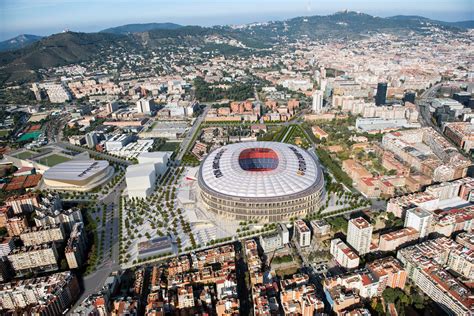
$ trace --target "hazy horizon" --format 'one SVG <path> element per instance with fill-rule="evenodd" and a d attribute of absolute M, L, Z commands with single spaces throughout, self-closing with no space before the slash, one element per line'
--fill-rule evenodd
<path fill-rule="evenodd" d="M 238 24 L 286 19 L 301 16 L 326 15 L 345 10 L 358 11 L 376 16 L 387 17 L 397 15 L 418 15 L 433 19 L 451 22 L 473 20 L 474 10 L 470 0 L 448 0 L 432 1 L 422 0 L 415 2 L 406 0 L 390 1 L 359 0 L 345 1 L 340 0 L 319 2 L 308 0 L 285 1 L 279 0 L 261 0 L 257 1 L 245 0 L 230 2 L 224 2 L 213 0 L 198 1 L 184 0 L 178 3 L 168 0 L 159 1 L 143 0 L 132 2 L 121 0 L 103 0 L 99 1 L 87 0 L 64 0 L 60 1 L 48 0 L 0 0 L 0 40 L 6 40 L 21 34 L 29 34 L 47 36 L 67 29 L 80 32 L 95 32 L 108 28 L 128 24 L 153 23 L 163 23 L 167 22 L 185 25 L 199 25 L 204 26 Z M 433 1 L 438 5 L 433 7 Z"/>

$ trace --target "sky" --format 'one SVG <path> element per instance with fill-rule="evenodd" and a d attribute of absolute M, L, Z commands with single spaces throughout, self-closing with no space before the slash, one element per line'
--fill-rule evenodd
<path fill-rule="evenodd" d="M 158 0 L 4 0 L 0 0 L 0 41 L 22 34 L 48 35 L 68 29 L 73 31 L 94 32 L 110 27 L 133 23 L 170 22 L 187 25 L 198 25 L 207 26 L 229 24 L 238 24 L 278 20 L 300 16 L 325 15 L 347 9 L 384 17 L 402 14 L 407 15 L 419 15 L 445 21 L 474 20 L 474 0 L 312 0 Z"/>

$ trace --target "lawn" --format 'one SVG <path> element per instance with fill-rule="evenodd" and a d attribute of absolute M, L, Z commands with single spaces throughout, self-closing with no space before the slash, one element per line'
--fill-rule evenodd
<path fill-rule="evenodd" d="M 35 155 L 37 153 L 35 153 L 31 151 L 24 151 L 20 153 L 13 156 L 19 159 L 28 159 Z"/>
<path fill-rule="evenodd" d="M 52 154 L 52 155 L 47 156 L 40 159 L 37 161 L 41 164 L 51 167 L 63 162 L 69 161 L 70 159 L 70 158 L 60 155 L 56 154 Z"/>
<path fill-rule="evenodd" d="M 285 139 L 281 141 L 287 143 L 288 143 L 299 146 L 305 149 L 309 148 L 311 144 L 307 137 L 306 133 L 303 130 L 300 125 L 291 125 L 288 134 L 283 136 Z"/>
<path fill-rule="evenodd" d="M 159 147 L 159 151 L 174 151 L 180 146 L 180 142 L 166 142 Z"/>

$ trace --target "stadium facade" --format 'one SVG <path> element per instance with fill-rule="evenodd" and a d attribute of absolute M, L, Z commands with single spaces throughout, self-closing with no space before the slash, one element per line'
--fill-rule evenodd
<path fill-rule="evenodd" d="M 274 142 L 245 142 L 225 146 L 218 149 L 209 154 L 201 165 L 198 175 L 198 180 L 201 200 L 209 210 L 223 217 L 236 220 L 257 220 L 267 222 L 285 221 L 293 217 L 300 217 L 318 210 L 324 195 L 324 180 L 322 171 L 316 159 L 306 151 L 294 145 Z"/>
<path fill-rule="evenodd" d="M 114 173 L 114 169 L 107 161 L 99 160 L 71 160 L 54 166 L 45 171 L 43 175 L 43 181 L 47 188 L 52 189 L 71 191 L 81 191 L 79 192 L 89 191 L 105 183 L 110 180 Z"/>

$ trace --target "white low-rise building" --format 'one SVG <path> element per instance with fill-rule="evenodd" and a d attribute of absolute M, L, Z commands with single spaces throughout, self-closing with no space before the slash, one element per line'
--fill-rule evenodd
<path fill-rule="evenodd" d="M 167 171 L 168 167 L 168 163 L 170 158 L 172 154 L 172 152 L 164 151 L 160 152 L 144 152 L 142 153 L 137 157 L 139 164 L 142 164 L 153 163 L 155 166 L 156 177 L 161 176 Z"/>
<path fill-rule="evenodd" d="M 145 198 L 151 195 L 155 188 L 156 176 L 156 171 L 154 163 L 142 163 L 144 164 L 131 165 L 127 167 L 126 175 L 126 179 L 128 194 L 129 198 Z"/>

